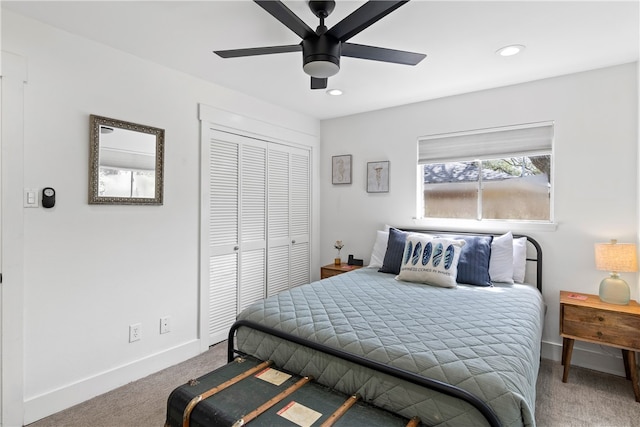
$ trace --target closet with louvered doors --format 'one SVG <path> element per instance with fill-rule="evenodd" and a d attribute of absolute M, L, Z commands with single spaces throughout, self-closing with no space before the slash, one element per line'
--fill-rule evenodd
<path fill-rule="evenodd" d="M 219 131 L 212 131 L 208 153 L 209 227 L 209 293 L 209 343 L 213 344 L 226 339 L 229 328 L 234 321 L 237 313 L 255 301 L 310 280 L 310 167 L 308 150 Z"/>

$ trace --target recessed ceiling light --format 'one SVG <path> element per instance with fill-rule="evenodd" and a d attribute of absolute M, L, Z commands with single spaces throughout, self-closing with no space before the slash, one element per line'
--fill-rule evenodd
<path fill-rule="evenodd" d="M 495 53 L 501 56 L 512 56 L 517 54 L 521 52 L 526 47 L 523 45 L 511 45 L 500 48 Z"/>
<path fill-rule="evenodd" d="M 343 94 L 342 90 L 338 89 L 330 89 L 326 91 L 327 94 L 333 96 L 339 96 Z"/>

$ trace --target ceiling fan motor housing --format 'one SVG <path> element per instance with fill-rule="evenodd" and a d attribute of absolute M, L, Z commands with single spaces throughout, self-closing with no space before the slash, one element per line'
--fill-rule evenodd
<path fill-rule="evenodd" d="M 337 74 L 340 68 L 341 42 L 330 36 L 323 34 L 319 36 L 302 40 L 303 60 L 303 68 L 306 73 L 317 78 L 326 78 Z"/>

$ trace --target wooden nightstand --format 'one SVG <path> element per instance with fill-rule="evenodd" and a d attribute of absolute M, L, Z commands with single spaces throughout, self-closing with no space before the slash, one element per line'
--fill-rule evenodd
<path fill-rule="evenodd" d="M 323 279 L 351 271 L 361 268 L 363 267 L 361 266 L 350 265 L 343 263 L 341 265 L 329 264 L 321 267 L 321 279 Z"/>
<path fill-rule="evenodd" d="M 638 374 L 636 362 L 636 352 L 640 350 L 640 305 L 634 300 L 630 301 L 629 305 L 616 305 L 602 302 L 597 295 L 584 294 L 572 292 L 560 291 L 560 334 L 563 338 L 562 363 L 564 365 L 563 382 L 567 382 L 573 348 L 574 340 L 578 340 L 615 347 L 621 349 L 625 368 L 626 377 L 632 381 L 636 401 L 640 403 L 640 387 L 638 383 Z"/>

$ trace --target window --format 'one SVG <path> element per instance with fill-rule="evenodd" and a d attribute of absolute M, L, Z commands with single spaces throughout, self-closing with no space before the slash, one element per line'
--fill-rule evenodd
<path fill-rule="evenodd" d="M 543 123 L 424 137 L 418 141 L 419 165 L 422 187 L 420 204 L 422 218 L 434 218 L 489 220 L 513 220 L 550 222 L 552 218 L 551 180 L 553 124 Z"/>

